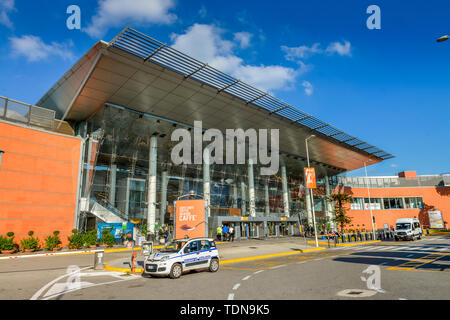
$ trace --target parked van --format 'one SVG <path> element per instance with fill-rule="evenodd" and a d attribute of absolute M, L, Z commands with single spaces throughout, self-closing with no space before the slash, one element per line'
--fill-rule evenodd
<path fill-rule="evenodd" d="M 422 235 L 422 229 L 419 220 L 416 218 L 401 218 L 396 221 L 395 230 L 395 241 L 398 241 L 399 239 L 404 240 L 408 240 L 421 239 Z"/>

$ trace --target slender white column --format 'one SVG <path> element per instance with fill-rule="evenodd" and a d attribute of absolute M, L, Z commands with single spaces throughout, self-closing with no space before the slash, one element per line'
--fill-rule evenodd
<path fill-rule="evenodd" d="M 154 234 L 155 232 L 156 203 L 156 186 L 157 164 L 157 137 L 152 135 L 150 142 L 149 158 L 148 189 L 148 201 L 147 224 L 147 229 L 150 234 Z"/>
<path fill-rule="evenodd" d="M 246 215 L 246 194 L 245 190 L 246 188 L 245 181 L 243 180 L 241 180 L 241 207 L 242 213 L 241 213 L 243 216 Z"/>
<path fill-rule="evenodd" d="M 290 215 L 289 204 L 288 191 L 287 182 L 286 169 L 285 165 L 282 165 L 281 169 L 282 179 L 282 183 L 283 201 L 284 215 L 287 217 L 291 216 Z"/>
<path fill-rule="evenodd" d="M 232 183 L 233 193 L 233 200 L 232 207 L 234 208 L 238 208 L 238 194 L 236 181 L 233 185 Z"/>
<path fill-rule="evenodd" d="M 270 210 L 269 193 L 269 186 L 268 179 L 266 179 L 264 184 L 265 198 L 265 215 L 267 218 L 270 214 Z"/>
<path fill-rule="evenodd" d="M 110 167 L 109 186 L 110 186 L 109 189 L 108 201 L 110 205 L 115 206 L 115 202 L 116 186 L 116 176 L 117 166 L 116 164 L 112 164 Z"/>
<path fill-rule="evenodd" d="M 165 216 L 167 205 L 167 192 L 168 178 L 168 174 L 167 170 L 162 172 L 161 181 L 161 197 L 160 214 L 159 225 L 163 225 L 164 224 Z"/>
<path fill-rule="evenodd" d="M 307 216 L 308 224 L 311 225 L 313 224 L 312 214 L 311 201 L 310 195 L 310 191 L 309 189 L 305 187 L 305 196 L 306 206 Z"/>
<path fill-rule="evenodd" d="M 334 218 L 333 210 L 332 206 L 332 202 L 328 199 L 328 197 L 331 193 L 331 187 L 329 182 L 329 178 L 326 174 L 325 179 L 325 186 L 326 196 L 325 205 L 326 215 L 329 219 L 330 223 L 332 229 L 334 229 L 334 223 L 332 219 Z"/>
<path fill-rule="evenodd" d="M 248 171 L 249 199 L 249 209 L 250 217 L 255 217 L 256 215 L 255 202 L 255 190 L 254 183 L 253 164 L 253 160 L 249 159 L 248 167 Z"/>
<path fill-rule="evenodd" d="M 206 201 L 207 209 L 207 216 L 210 217 L 210 155 L 209 151 L 210 152 L 208 148 L 205 148 L 203 154 L 203 190 L 204 200 Z"/>

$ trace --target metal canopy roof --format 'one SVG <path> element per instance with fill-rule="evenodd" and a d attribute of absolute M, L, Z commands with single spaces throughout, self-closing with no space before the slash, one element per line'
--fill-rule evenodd
<path fill-rule="evenodd" d="M 216 128 L 223 131 L 230 128 L 280 129 L 280 150 L 293 156 L 306 157 L 305 143 L 304 139 L 313 133 L 317 137 L 309 140 L 310 156 L 313 164 L 321 163 L 323 168 L 330 174 L 340 173 L 344 170 L 352 170 L 362 167 L 368 159 L 372 159 L 368 166 L 394 156 L 320 120 L 274 97 L 139 32 L 127 27 L 114 39 L 108 43 L 100 41 L 79 60 L 36 104 L 56 111 L 57 117 L 68 120 L 79 121 L 85 120 L 95 113 L 107 103 L 111 103 L 141 112 L 187 124 L 192 125 L 194 120 L 203 120 L 203 128 Z"/>
<path fill-rule="evenodd" d="M 319 132 L 338 141 L 357 148 L 384 160 L 395 157 L 391 154 L 386 152 L 324 122 L 272 96 L 214 68 L 187 55 L 131 28 L 127 27 L 114 39 L 110 43 L 110 45 L 128 52 L 141 58 L 145 61 L 151 61 L 184 75 L 187 78 L 191 77 L 215 88 L 219 91 L 229 93 L 243 100 L 247 103 L 251 103 L 290 120 L 294 123 L 297 123 Z"/>

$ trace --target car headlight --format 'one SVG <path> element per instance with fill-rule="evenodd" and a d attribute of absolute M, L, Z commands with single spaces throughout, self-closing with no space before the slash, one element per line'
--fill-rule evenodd
<path fill-rule="evenodd" d="M 162 262 L 168 260 L 169 257 L 167 256 L 163 256 L 160 261 Z"/>

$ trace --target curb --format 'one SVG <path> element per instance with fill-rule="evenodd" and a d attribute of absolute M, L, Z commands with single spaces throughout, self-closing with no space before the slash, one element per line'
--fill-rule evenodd
<path fill-rule="evenodd" d="M 240 258 L 234 259 L 222 260 L 221 259 L 220 264 L 226 264 L 239 262 L 257 260 L 269 258 L 282 256 L 293 255 L 309 252 L 322 250 L 326 250 L 323 246 L 318 248 L 314 248 L 301 250 L 299 251 L 279 253 L 266 255 L 257 256 Z M 107 264 L 109 263 L 105 263 L 104 268 L 106 270 L 110 271 L 127 272 L 131 272 L 131 268 L 122 268 L 112 267 Z M 145 269 L 135 269 L 136 274 L 137 273 L 143 273 Z"/>
<path fill-rule="evenodd" d="M 343 247 L 354 246 L 368 244 L 381 242 L 381 240 L 372 240 L 374 241 L 360 242 L 350 243 L 342 244 L 338 244 L 335 246 Z M 328 246 L 328 242 L 318 242 L 318 244 L 320 244 Z M 315 241 L 307 241 L 307 243 L 315 244 Z M 333 247 L 334 247 L 334 243 L 330 242 L 330 248 Z"/>

